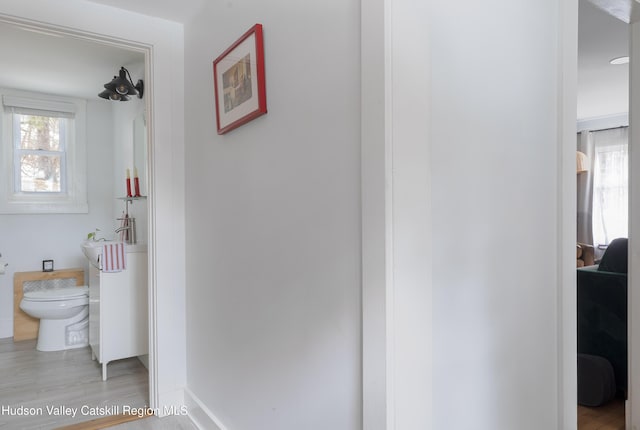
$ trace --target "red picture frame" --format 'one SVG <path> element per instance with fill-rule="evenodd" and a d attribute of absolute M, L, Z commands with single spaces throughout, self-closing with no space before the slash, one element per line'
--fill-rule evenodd
<path fill-rule="evenodd" d="M 213 61 L 213 72 L 216 112 L 217 132 L 221 135 L 230 131 L 262 115 L 267 113 L 264 59 L 263 32 L 261 24 L 256 24 L 243 35 L 217 58 Z"/>

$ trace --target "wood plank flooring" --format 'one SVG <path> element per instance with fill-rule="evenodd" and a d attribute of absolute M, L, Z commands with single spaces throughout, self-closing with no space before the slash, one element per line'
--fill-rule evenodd
<path fill-rule="evenodd" d="M 154 416 L 142 417 L 122 414 L 114 416 L 102 418 L 59 428 L 55 430 L 99 430 L 107 428 L 111 430 L 198 430 L 187 416 L 168 416 L 160 418 Z"/>
<path fill-rule="evenodd" d="M 137 358 L 116 361 L 109 364 L 109 379 L 102 382 L 100 365 L 91 359 L 91 353 L 89 348 L 55 352 L 40 352 L 35 349 L 35 340 L 15 342 L 11 339 L 0 340 L 0 429 L 49 430 L 69 426 L 66 430 L 89 430 L 109 427 L 113 430 L 149 430 L 153 429 L 192 430 L 197 429 L 186 416 L 176 416 L 163 418 L 151 417 L 125 423 L 122 416 L 98 421 L 111 408 L 109 415 L 123 414 L 123 407 L 142 408 L 148 406 L 148 372 Z M 578 430 L 625 430 L 624 400 L 617 399 L 607 405 L 597 408 L 578 407 Z M 71 413 L 56 415 L 46 409 L 60 406 L 78 410 L 74 418 Z M 30 408 L 31 414 L 19 415 L 20 409 Z"/>
<path fill-rule="evenodd" d="M 114 361 L 109 364 L 109 378 L 104 383 L 101 379 L 101 365 L 91 359 L 91 353 L 89 347 L 71 350 L 54 352 L 40 352 L 35 349 L 35 340 L 15 342 L 11 339 L 0 340 L 0 429 L 47 430 L 125 412 L 123 408 L 145 408 L 148 404 L 148 372 L 137 358 Z"/>
<path fill-rule="evenodd" d="M 143 419 L 120 425 L 110 428 L 110 430 L 198 430 L 198 429 L 187 416 L 170 416 L 159 418 L 155 416 Z"/>
<path fill-rule="evenodd" d="M 617 398 L 607 404 L 599 407 L 593 408 L 578 405 L 578 430 L 625 430 L 625 408 L 624 399 Z"/>
<path fill-rule="evenodd" d="M 144 418 L 136 415 L 126 414 L 118 414 L 79 423 L 57 428 L 56 430 L 99 430 L 107 428 L 111 428 L 120 424 L 136 421 Z"/>

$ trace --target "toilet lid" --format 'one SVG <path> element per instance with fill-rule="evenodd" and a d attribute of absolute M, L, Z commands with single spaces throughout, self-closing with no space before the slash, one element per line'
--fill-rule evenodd
<path fill-rule="evenodd" d="M 81 286 L 79 287 L 70 287 L 44 290 L 27 292 L 24 294 L 24 298 L 35 301 L 56 301 L 65 300 L 89 295 L 88 294 L 88 286 Z"/>

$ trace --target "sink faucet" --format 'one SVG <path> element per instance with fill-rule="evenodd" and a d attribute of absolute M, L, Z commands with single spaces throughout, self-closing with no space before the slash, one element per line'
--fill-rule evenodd
<path fill-rule="evenodd" d="M 135 218 L 128 217 L 124 218 L 118 218 L 118 220 L 123 221 L 123 225 L 115 230 L 115 233 L 122 233 L 122 239 L 128 244 L 133 244 L 137 243 L 136 239 Z"/>

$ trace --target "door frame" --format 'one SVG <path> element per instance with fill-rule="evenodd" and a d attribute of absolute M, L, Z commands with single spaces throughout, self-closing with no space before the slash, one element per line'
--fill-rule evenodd
<path fill-rule="evenodd" d="M 145 53 L 145 99 L 148 130 L 148 231 L 149 391 L 149 407 L 159 416 L 170 414 L 174 407 L 181 407 L 184 403 L 184 387 L 186 383 L 185 296 L 184 185 L 184 101 L 183 91 L 159 92 L 155 88 L 175 87 L 176 82 L 183 82 L 184 60 L 180 42 L 184 35 L 181 24 L 162 21 L 123 10 L 80 1 L 71 13 L 50 2 L 35 0 L 28 2 L 8 2 L 0 5 L 0 21 L 50 33 L 87 40 Z M 109 22 L 119 22 L 118 29 L 114 29 Z"/>
<path fill-rule="evenodd" d="M 153 87 L 150 83 L 149 78 L 152 74 L 151 47 L 140 44 L 123 41 L 104 35 L 99 36 L 78 30 L 71 30 L 39 22 L 34 22 L 14 17 L 0 15 L 0 22 L 21 27 L 26 27 L 46 33 L 56 34 L 66 37 L 76 38 L 120 48 L 143 53 L 145 66 L 144 81 L 147 85 L 145 87 L 145 104 L 146 120 L 149 128 L 147 138 L 148 187 L 150 198 L 153 193 L 154 187 L 152 162 L 154 149 L 153 138 L 153 122 L 149 114 L 151 107 L 150 101 L 153 97 Z M 157 407 L 158 402 L 157 383 L 157 374 L 154 370 L 157 366 L 157 359 L 154 346 L 156 342 L 155 333 L 155 318 L 156 312 L 154 300 L 149 300 L 148 304 L 149 320 L 149 400 L 152 409 Z M 155 291 L 153 254 L 153 244 L 151 231 L 153 231 L 153 215 L 154 207 L 150 204 L 148 208 L 149 225 L 148 276 L 148 291 L 149 297 L 153 296 Z"/>
<path fill-rule="evenodd" d="M 417 76 L 424 82 L 430 80 L 429 34 L 424 24 L 429 18 L 428 2 L 418 9 L 415 2 L 401 0 L 372 0 L 361 4 L 362 22 L 361 31 L 362 189 L 363 401 L 363 425 L 367 430 L 391 430 L 403 427 L 397 417 L 412 417 L 415 428 L 431 429 L 432 388 L 432 283 L 429 275 L 431 260 L 429 246 L 431 234 L 430 219 L 430 178 L 416 169 L 416 165 L 424 167 L 429 161 L 429 126 L 424 119 L 418 124 L 403 122 L 398 110 L 405 103 L 427 100 L 418 110 L 424 115 L 430 110 L 429 90 L 411 78 Z M 557 257 L 556 310 L 556 363 L 557 429 L 568 430 L 577 429 L 577 364 L 575 243 L 576 239 L 576 190 L 575 157 L 577 86 L 577 46 L 578 0 L 558 1 L 557 114 L 557 179 L 556 198 L 557 241 L 551 248 Z M 424 41 L 425 55 L 413 65 L 415 76 L 401 76 L 402 64 L 395 50 L 418 37 Z M 404 239 L 408 221 L 413 228 L 413 249 L 407 248 Z M 399 315 L 420 322 L 414 326 L 403 326 Z M 408 280 L 421 282 L 422 290 L 412 290 Z M 413 134 L 413 142 L 420 140 L 422 145 L 413 145 L 404 138 Z M 408 352 L 415 354 L 412 361 L 403 356 Z M 408 81 L 414 87 L 404 93 Z M 413 341 L 414 349 L 409 351 L 408 344 Z M 405 300 L 412 293 L 415 300 Z M 417 178 L 419 186 L 410 181 Z"/>

